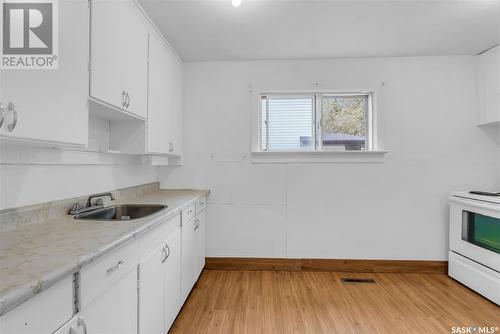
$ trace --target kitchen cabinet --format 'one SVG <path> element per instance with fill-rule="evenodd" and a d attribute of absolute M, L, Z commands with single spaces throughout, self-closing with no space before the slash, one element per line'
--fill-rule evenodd
<path fill-rule="evenodd" d="M 205 238 L 206 232 L 205 211 L 199 212 L 196 216 L 185 223 L 184 217 L 189 217 L 189 214 L 195 207 L 183 210 L 183 215 L 182 228 L 181 232 L 182 236 L 182 301 L 185 301 L 194 285 L 198 279 L 205 265 Z"/>
<path fill-rule="evenodd" d="M 195 244 L 196 248 L 195 253 L 195 274 L 197 280 L 205 265 L 205 252 L 206 242 L 205 238 L 206 232 L 206 226 L 205 211 L 196 216 L 195 221 L 196 219 L 198 227 L 196 230 L 196 239 Z"/>
<path fill-rule="evenodd" d="M 168 332 L 182 306 L 181 295 L 181 234 L 180 230 L 178 230 L 164 241 L 168 251 L 168 257 L 165 262 L 165 288 L 164 292 L 165 310 L 165 329 L 164 333 Z"/>
<path fill-rule="evenodd" d="M 0 317 L 0 333 L 3 334 L 51 333 L 69 320 L 73 314 L 73 291 L 72 276 L 70 276 L 37 295 L 1 316 Z"/>
<path fill-rule="evenodd" d="M 180 155 L 182 148 L 182 68 L 183 64 L 174 52 L 155 31 L 151 31 L 149 38 L 149 72 L 147 135 L 147 152 L 151 154 L 167 154 Z"/>
<path fill-rule="evenodd" d="M 20 70 L 2 70 L 0 77 L 0 102 L 3 106 L 5 119 L 0 130 L 0 139 L 17 140 L 50 144 L 50 146 L 86 146 L 88 139 L 88 92 L 89 74 L 88 70 L 89 54 L 89 10 L 87 0 L 75 0 L 58 2 L 59 26 L 58 69 Z"/>
<path fill-rule="evenodd" d="M 179 312 L 183 303 L 203 270 L 205 257 L 205 218 L 206 196 L 185 208 L 181 213 L 167 219 L 159 217 L 162 221 L 150 230 L 131 240 L 82 267 L 77 274 L 71 275 L 0 317 L 0 334 L 15 333 L 72 333 L 77 334 L 81 333 L 160 334 L 168 332 Z M 181 228 L 181 220 L 186 222 Z"/>
<path fill-rule="evenodd" d="M 181 244 L 179 224 L 180 222 L 179 217 L 177 216 L 145 235 L 142 239 L 145 248 L 148 243 L 155 242 L 160 236 L 162 238 L 157 247 L 142 259 L 139 265 L 139 333 L 162 334 L 167 332 L 175 319 L 181 307 Z"/>
<path fill-rule="evenodd" d="M 149 24 L 136 3 L 132 0 L 113 1 L 105 0 L 91 0 L 91 55 L 90 94 L 91 98 L 109 107 L 144 118 L 147 116 L 147 71 L 148 49 L 148 30 Z"/>
<path fill-rule="evenodd" d="M 165 333 L 165 325 L 164 294 L 165 262 L 166 252 L 164 244 L 160 245 L 144 259 L 139 263 L 139 333 L 158 334 Z"/>
<path fill-rule="evenodd" d="M 130 241 L 81 269 L 79 275 L 79 284 L 78 304 L 81 310 L 80 314 L 90 333 L 137 333 L 137 266 L 139 261 L 138 250 L 138 243 L 135 239 Z"/>
<path fill-rule="evenodd" d="M 137 333 L 137 272 L 134 266 L 134 270 L 131 270 L 117 282 L 106 290 L 81 311 L 81 317 L 85 323 L 89 333 L 113 333 L 128 334 Z"/>
<path fill-rule="evenodd" d="M 182 289 L 182 303 L 186 300 L 191 290 L 195 283 L 197 278 L 196 276 L 197 266 L 195 262 L 197 258 L 196 253 L 197 245 L 196 247 L 197 235 L 197 231 L 196 233 L 197 225 L 195 219 L 193 219 L 186 223 L 183 222 L 182 230 L 181 235 L 182 233 L 182 285 L 181 283 Z"/>
<path fill-rule="evenodd" d="M 500 122 L 500 65 L 500 45 L 477 56 L 477 67 L 478 101 L 478 124 L 481 125 L 490 124 Z"/>

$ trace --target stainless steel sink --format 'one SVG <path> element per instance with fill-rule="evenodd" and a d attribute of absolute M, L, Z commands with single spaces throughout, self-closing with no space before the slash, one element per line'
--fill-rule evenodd
<path fill-rule="evenodd" d="M 131 220 L 146 217 L 166 208 L 166 205 L 150 204 L 122 204 L 124 205 L 119 205 L 101 208 L 92 211 L 79 214 L 75 216 L 75 219 L 80 220 L 89 220 L 112 221 L 120 221 Z"/>

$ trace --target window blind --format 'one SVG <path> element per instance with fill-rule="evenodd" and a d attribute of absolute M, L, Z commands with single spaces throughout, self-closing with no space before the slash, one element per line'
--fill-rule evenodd
<path fill-rule="evenodd" d="M 313 97 L 275 97 L 263 96 L 262 100 L 262 116 L 261 120 L 262 124 L 261 142 L 262 146 L 262 150 L 295 150 L 313 148 L 314 144 L 313 135 L 313 105 L 314 101 Z"/>

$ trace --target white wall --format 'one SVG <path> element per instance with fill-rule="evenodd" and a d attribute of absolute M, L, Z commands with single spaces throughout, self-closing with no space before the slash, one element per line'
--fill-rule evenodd
<path fill-rule="evenodd" d="M 160 168 L 159 177 L 162 188 L 209 188 L 212 192 L 209 199 L 207 252 L 209 256 L 417 259 L 446 260 L 448 218 L 447 195 L 452 190 L 475 189 L 497 189 L 500 185 L 495 143 L 499 140 L 496 131 L 475 126 L 476 90 L 474 61 L 472 57 L 422 57 L 286 61 L 228 62 L 185 63 L 185 153 L 184 166 Z M 380 90 L 378 112 L 384 148 L 389 151 L 383 164 L 250 164 L 250 115 L 252 102 L 248 87 L 282 90 L 311 90 L 316 81 L 321 89 L 378 88 L 383 81 L 386 86 Z"/>
<path fill-rule="evenodd" d="M 143 164 L 142 158 L 85 152 L 78 152 L 55 149 L 12 147 L 1 146 L 0 150 L 1 154 L 0 169 L 0 210 L 10 208 L 64 199 L 94 193 L 143 184 L 157 181 L 157 168 Z"/>

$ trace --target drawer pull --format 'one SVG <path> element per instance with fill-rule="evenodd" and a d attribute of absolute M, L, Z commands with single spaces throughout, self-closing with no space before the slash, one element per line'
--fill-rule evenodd
<path fill-rule="evenodd" d="M 165 243 L 162 250 L 163 255 L 162 262 L 163 263 L 167 260 L 170 254 L 170 249 L 168 245 L 168 244 Z"/>
<path fill-rule="evenodd" d="M 11 101 L 8 106 L 8 110 L 13 112 L 13 119 L 12 123 L 8 124 L 8 131 L 11 132 L 13 131 L 16 126 L 18 119 L 17 114 L 18 112 L 16 107 Z"/>
<path fill-rule="evenodd" d="M 123 89 L 122 91 L 122 107 L 125 108 L 126 104 L 126 93 Z"/>
<path fill-rule="evenodd" d="M 106 270 L 106 274 L 110 274 L 119 268 L 123 263 L 121 260 L 119 261 L 118 261 L 115 265 L 111 267 Z"/>

